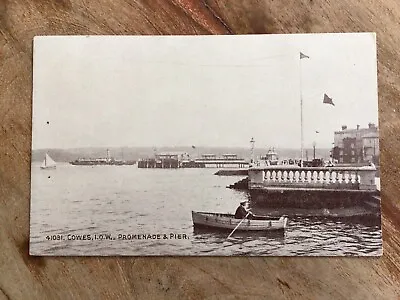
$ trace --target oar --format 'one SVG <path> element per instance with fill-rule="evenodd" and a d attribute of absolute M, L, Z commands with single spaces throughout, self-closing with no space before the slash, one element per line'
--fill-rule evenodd
<path fill-rule="evenodd" d="M 228 240 L 231 236 L 241 224 L 247 217 L 250 213 L 250 210 L 246 215 L 239 223 L 233 230 L 229 235 L 227 238 Z"/>

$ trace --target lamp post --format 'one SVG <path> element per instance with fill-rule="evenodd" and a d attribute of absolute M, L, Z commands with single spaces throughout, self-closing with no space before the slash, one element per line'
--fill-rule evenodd
<path fill-rule="evenodd" d="M 313 158 L 315 161 L 316 157 L 316 143 L 314 140 L 313 145 Z"/>
<path fill-rule="evenodd" d="M 250 147 L 251 153 L 250 153 L 251 155 L 251 161 L 249 162 L 253 163 L 254 161 L 254 153 L 255 141 L 253 137 L 252 137 L 250 141 L 250 143 L 251 149 Z"/>
<path fill-rule="evenodd" d="M 316 144 L 317 136 L 319 133 L 318 129 L 317 131 L 316 129 L 315 134 L 313 145 L 313 158 L 315 161 L 316 157 Z"/>

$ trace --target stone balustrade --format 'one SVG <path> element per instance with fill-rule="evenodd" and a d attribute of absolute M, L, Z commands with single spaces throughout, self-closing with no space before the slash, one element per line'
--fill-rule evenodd
<path fill-rule="evenodd" d="M 368 190 L 366 191 L 376 190 L 375 179 L 376 169 L 374 166 L 356 167 L 309 167 L 287 166 L 268 166 L 264 167 L 253 167 L 249 169 L 249 189 L 266 188 L 286 188 L 291 189 L 295 188 L 312 189 L 326 189 L 349 190 Z"/>

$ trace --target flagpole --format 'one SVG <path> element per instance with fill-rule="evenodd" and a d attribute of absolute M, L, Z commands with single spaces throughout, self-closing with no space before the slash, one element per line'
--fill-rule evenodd
<path fill-rule="evenodd" d="M 299 66 L 300 84 L 300 106 L 301 128 L 301 167 L 303 167 L 304 148 L 304 144 L 303 129 L 303 104 L 302 85 L 302 62 L 301 64 L 302 58 L 300 58 Z"/>

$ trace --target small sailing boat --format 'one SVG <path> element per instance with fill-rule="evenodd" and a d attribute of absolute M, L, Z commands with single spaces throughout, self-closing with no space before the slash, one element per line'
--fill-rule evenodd
<path fill-rule="evenodd" d="M 46 152 L 45 158 L 43 162 L 40 167 L 42 169 L 55 169 L 56 167 L 56 163 Z"/>

